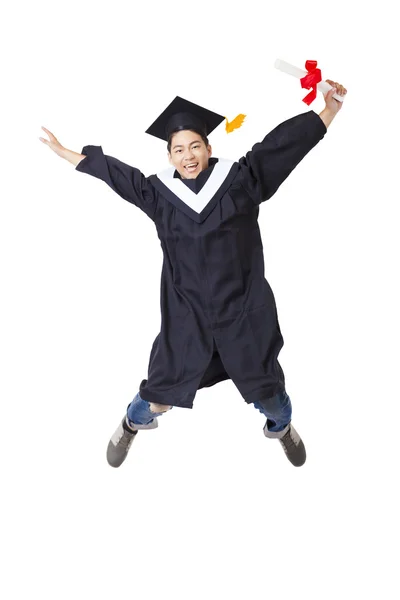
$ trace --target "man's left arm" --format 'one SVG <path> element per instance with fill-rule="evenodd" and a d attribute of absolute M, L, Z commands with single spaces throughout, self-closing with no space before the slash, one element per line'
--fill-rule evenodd
<path fill-rule="evenodd" d="M 242 184 L 255 203 L 259 204 L 273 196 L 280 186 L 294 169 L 308 153 L 324 136 L 333 119 L 342 107 L 342 102 L 336 100 L 332 97 L 336 92 L 343 96 L 348 91 L 342 86 L 328 80 L 326 81 L 335 87 L 324 95 L 326 106 L 319 115 L 312 110 L 292 118 L 280 124 L 265 137 L 262 142 L 257 143 L 239 162 L 242 167 Z"/>

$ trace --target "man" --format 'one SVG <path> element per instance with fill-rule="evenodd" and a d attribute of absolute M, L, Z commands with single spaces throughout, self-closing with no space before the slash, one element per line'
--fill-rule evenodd
<path fill-rule="evenodd" d="M 304 444 L 291 423 L 292 409 L 278 355 L 283 345 L 273 293 L 264 275 L 263 249 L 258 223 L 259 205 L 273 195 L 282 183 L 305 156 L 323 137 L 342 104 L 333 98 L 333 93 L 346 94 L 343 86 L 327 80 L 334 88 L 325 95 L 326 106 L 320 114 L 310 111 L 283 122 L 237 162 L 214 158 L 207 137 L 225 118 L 177 96 L 146 132 L 167 142 L 171 168 L 147 178 L 137 169 L 103 153 L 101 146 L 85 146 L 80 154 L 65 149 L 47 129 L 50 141 L 39 138 L 59 155 L 75 165 L 76 170 L 102 179 L 119 195 L 145 212 L 154 221 L 164 254 L 161 281 L 161 330 L 153 344 L 150 356 L 148 374 L 109 443 L 106 459 L 112 467 L 119 467 L 124 460 L 138 431 L 158 427 L 157 418 L 174 406 L 192 408 L 197 390 L 231 378 L 246 402 L 253 405 L 268 418 L 263 429 L 265 436 L 278 439 L 291 463 L 296 466 L 302 466 L 307 458 Z"/>

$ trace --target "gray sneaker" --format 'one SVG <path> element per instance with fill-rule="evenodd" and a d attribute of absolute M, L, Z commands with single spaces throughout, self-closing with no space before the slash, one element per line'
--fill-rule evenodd
<path fill-rule="evenodd" d="M 302 466 L 306 460 L 306 452 L 304 444 L 299 435 L 291 423 L 290 422 L 283 431 L 277 432 L 268 431 L 267 422 L 264 427 L 264 433 L 266 437 L 279 439 L 282 446 L 289 461 L 295 466 Z"/>
<path fill-rule="evenodd" d="M 110 439 L 107 450 L 107 460 L 109 465 L 116 468 L 122 464 L 126 458 L 134 439 L 136 436 L 139 429 L 153 429 L 158 427 L 158 422 L 156 417 L 148 425 L 135 425 L 133 430 L 127 423 L 125 416 Z"/>

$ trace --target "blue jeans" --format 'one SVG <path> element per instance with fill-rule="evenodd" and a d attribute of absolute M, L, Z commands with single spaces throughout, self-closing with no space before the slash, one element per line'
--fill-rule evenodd
<path fill-rule="evenodd" d="M 267 426 L 269 431 L 276 432 L 283 430 L 291 420 L 292 412 L 292 408 L 290 399 L 286 392 L 283 391 L 270 398 L 266 399 L 261 402 L 254 403 L 254 407 L 267 417 Z M 132 424 L 143 425 L 147 425 L 156 417 L 161 416 L 165 412 L 152 412 L 150 409 L 150 403 L 140 397 L 139 392 L 128 407 L 127 412 L 128 421 Z"/>
<path fill-rule="evenodd" d="M 267 417 L 267 427 L 270 432 L 278 432 L 283 430 L 290 423 L 292 415 L 292 407 L 290 398 L 286 392 L 287 391 L 283 391 L 270 398 L 265 399 L 260 402 L 255 402 L 254 407 L 260 411 L 263 415 Z"/>
<path fill-rule="evenodd" d="M 150 403 L 140 397 L 139 392 L 132 402 L 128 407 L 127 411 L 127 415 L 128 419 L 131 424 L 143 425 L 147 425 L 156 417 L 160 416 L 168 411 L 158 412 L 154 412 L 150 410 Z"/>

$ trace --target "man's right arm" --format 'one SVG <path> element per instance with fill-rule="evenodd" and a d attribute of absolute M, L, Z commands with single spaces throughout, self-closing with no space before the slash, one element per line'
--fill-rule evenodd
<path fill-rule="evenodd" d="M 154 221 L 157 205 L 157 195 L 154 189 L 140 170 L 125 163 L 114 157 L 104 154 L 101 146 L 88 145 L 83 147 L 81 154 L 69 151 L 64 157 L 75 165 L 75 170 L 95 177 L 103 181 L 115 192 L 124 199 L 135 205 L 142 210 Z"/>
<path fill-rule="evenodd" d="M 83 147 L 81 153 L 77 153 L 62 146 L 54 134 L 44 127 L 41 128 L 49 135 L 49 141 L 42 137 L 38 138 L 52 149 L 55 153 L 75 166 L 75 170 L 92 176 L 102 180 L 115 192 L 124 199 L 135 205 L 146 213 L 151 219 L 155 220 L 158 196 L 153 187 L 139 169 L 133 167 L 113 157 L 104 154 L 101 146 L 88 145 Z"/>

